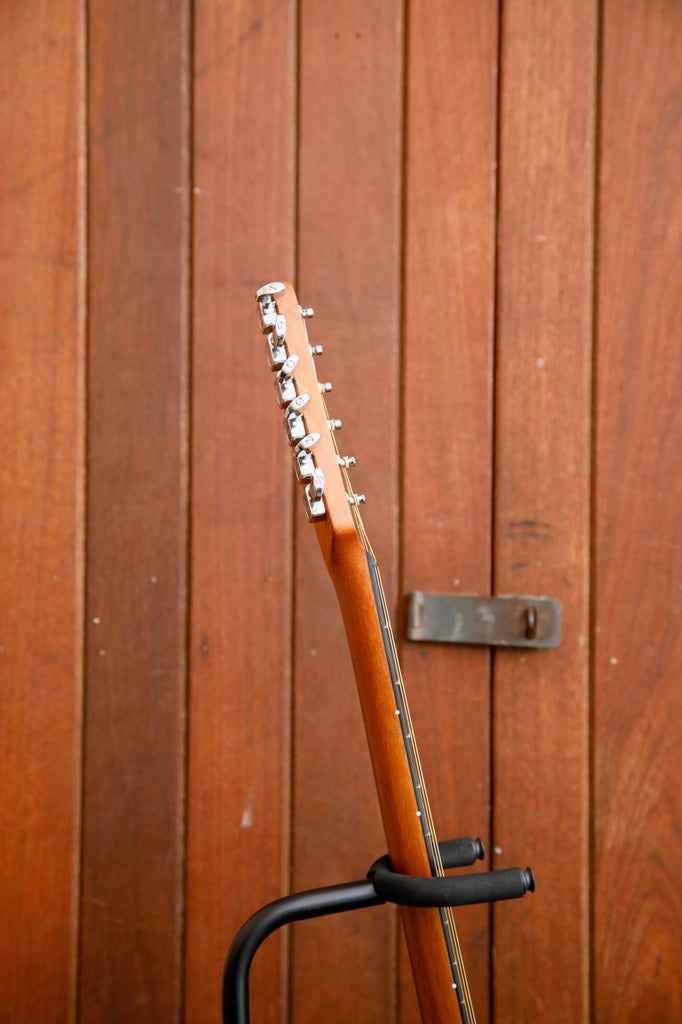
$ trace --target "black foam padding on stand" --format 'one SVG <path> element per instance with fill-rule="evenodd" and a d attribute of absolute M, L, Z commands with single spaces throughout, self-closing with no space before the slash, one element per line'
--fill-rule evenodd
<path fill-rule="evenodd" d="M 384 900 L 406 906 L 429 907 L 459 906 L 519 898 L 529 891 L 534 891 L 535 885 L 531 869 L 513 868 L 465 876 L 418 877 L 399 874 L 393 871 L 388 856 L 377 861 L 370 870 L 369 876 L 378 895 Z"/>

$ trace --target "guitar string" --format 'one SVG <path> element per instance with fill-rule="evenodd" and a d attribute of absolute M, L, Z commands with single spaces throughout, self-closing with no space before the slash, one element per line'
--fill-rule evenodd
<path fill-rule="evenodd" d="M 423 773 L 395 643 L 380 575 L 376 573 L 382 608 L 387 626 L 387 634 L 393 659 L 407 727 L 411 739 L 413 758 L 419 783 L 428 831 L 433 839 L 433 852 L 434 868 L 436 876 L 444 876 L 444 871 Z M 461 946 L 452 908 L 447 906 L 444 910 L 448 929 L 455 953 L 457 971 L 466 1009 L 470 1024 L 476 1024 L 475 1014 L 462 954 Z M 374 554 L 362 520 L 346 464 L 340 457 L 334 431 L 330 431 L 330 437 L 338 459 L 341 473 L 348 497 L 353 498 L 351 509 L 359 538 L 365 550 L 374 558 Z M 324 395 L 320 394 L 327 421 L 329 416 Z"/>

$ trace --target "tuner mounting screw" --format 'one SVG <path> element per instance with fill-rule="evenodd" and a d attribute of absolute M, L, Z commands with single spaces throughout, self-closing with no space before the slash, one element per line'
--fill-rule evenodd
<path fill-rule="evenodd" d="M 355 505 L 364 504 L 366 501 L 365 494 L 347 494 L 348 501 L 351 506 Z"/>
<path fill-rule="evenodd" d="M 333 431 L 336 430 L 340 430 L 342 427 L 342 421 L 339 419 L 329 419 L 328 422 L 329 429 Z"/>
<path fill-rule="evenodd" d="M 332 384 L 329 382 L 325 382 L 323 383 L 319 383 L 320 393 L 328 393 L 332 391 Z"/>
<path fill-rule="evenodd" d="M 310 351 L 313 356 L 321 355 L 323 352 L 323 346 L 318 344 L 314 346 L 310 346 Z"/>
<path fill-rule="evenodd" d="M 350 468 L 356 465 L 356 461 L 355 457 L 351 456 L 347 456 L 343 457 L 338 455 L 338 463 L 340 467 Z"/>
<path fill-rule="evenodd" d="M 299 307 L 302 318 L 313 318 L 314 314 L 313 308 L 307 308 Z"/>

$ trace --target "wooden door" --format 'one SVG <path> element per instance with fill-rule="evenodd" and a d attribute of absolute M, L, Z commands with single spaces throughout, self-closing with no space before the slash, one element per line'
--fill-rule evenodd
<path fill-rule="evenodd" d="M 384 847 L 358 703 L 337 604 L 300 504 L 255 317 L 254 288 L 272 278 L 292 278 L 312 320 L 344 451 L 357 457 L 353 483 L 368 497 L 364 518 L 382 569 L 439 835 L 481 835 L 489 866 L 532 865 L 538 890 L 520 902 L 462 909 L 457 915 L 479 1023 L 676 1022 L 681 1018 L 679 881 L 681 486 L 680 202 L 681 10 L 673 1 L 486 2 L 213 3 L 166 0 L 151 4 L 30 0 L 0 9 L 2 101 L 2 418 L 0 626 L 2 1021 L 218 1023 L 223 959 L 239 925 L 262 904 L 290 891 L 359 878 Z M 267 940 L 253 967 L 253 1022 L 413 1024 L 419 1015 L 395 911 L 385 906 L 298 925 Z M 404 596 L 410 592 L 546 594 L 563 602 L 562 644 L 554 651 L 501 650 L 403 641 Z"/>

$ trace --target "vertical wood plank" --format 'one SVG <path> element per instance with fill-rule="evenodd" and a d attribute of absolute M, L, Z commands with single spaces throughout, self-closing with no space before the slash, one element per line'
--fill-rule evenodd
<path fill-rule="evenodd" d="M 187 455 L 186 447 L 188 223 L 188 118 L 187 114 L 188 6 L 181 0 L 141 6 L 132 2 L 113 5 L 95 0 L 89 5 L 89 174 L 90 344 L 89 363 L 87 655 L 83 870 L 80 998 L 83 1021 L 178 1021 L 180 1005 L 183 880 Z"/>
<path fill-rule="evenodd" d="M 294 269 L 296 85 L 296 4 L 226 2 L 196 6 L 194 72 L 194 321 L 192 467 L 192 575 L 187 956 L 186 961 L 186 1020 L 193 1022 L 220 1022 L 221 975 L 228 945 L 243 922 L 262 905 L 288 890 L 291 658 L 291 464 L 256 316 L 255 289 L 269 280 L 292 278 Z M 282 938 L 273 937 L 256 959 L 251 977 L 251 1019 L 269 1024 L 286 1019 L 286 950 Z"/>
<path fill-rule="evenodd" d="M 594 1012 L 599 1022 L 676 1021 L 682 1018 L 680 873 L 682 869 L 679 838 L 682 718 L 680 600 L 682 584 L 681 486 L 682 476 L 682 350 L 679 317 L 682 205 L 680 194 L 682 83 L 682 8 L 661 1 L 604 4 L 601 132 L 600 137 L 597 416 L 594 757 L 595 769 Z"/>
<path fill-rule="evenodd" d="M 0 9 L 0 92 L 4 98 L 0 134 L 2 169 L 0 189 L 0 320 L 2 324 L 0 394 L 0 535 L 3 553 L 0 580 L 0 773 L 3 779 L 0 806 L 0 961 L 0 1015 L 16 1023 L 73 1021 L 75 1001 L 81 713 L 84 400 L 84 281 L 83 208 L 84 105 L 83 14 L 81 4 L 66 0 L 50 5 L 30 2 Z"/>
<path fill-rule="evenodd" d="M 404 591 L 490 593 L 492 430 L 492 334 L 493 328 L 498 4 L 474 5 L 418 2 L 410 4 L 407 105 L 404 413 L 402 431 L 404 504 L 402 526 Z M 489 762 L 489 653 L 481 650 L 417 644 L 404 647 L 403 666 L 436 825 L 441 839 L 464 835 L 481 836 L 487 844 L 490 791 Z M 455 915 L 478 1023 L 488 1021 L 488 909 L 461 908 Z M 413 1003 L 405 1001 L 400 1020 L 418 1020 Z"/>
<path fill-rule="evenodd" d="M 391 603 L 395 605 L 397 576 L 399 337 L 400 295 L 400 220 L 403 29 L 401 4 L 350 2 L 331 11 L 310 1 L 301 4 L 299 248 L 298 271 L 299 299 L 317 312 L 310 329 L 311 341 L 325 345 L 317 371 L 335 387 L 328 404 L 332 415 L 344 421 L 339 440 L 345 452 L 358 457 L 353 479 L 358 491 L 367 493 L 366 526 L 376 548 Z M 297 546 L 295 662 L 293 886 L 298 889 L 360 878 L 385 847 L 354 679 L 337 603 L 297 492 L 296 499 Z M 386 1022 L 393 1019 L 395 972 L 395 916 L 387 907 L 364 911 L 295 927 L 292 951 L 292 1019 L 298 1024 L 326 1019 Z"/>
<path fill-rule="evenodd" d="M 518 905 L 494 908 L 494 1005 L 496 1020 L 575 1022 L 588 1020 L 588 641 L 592 272 L 596 30 L 596 12 L 593 0 L 572 4 L 505 3 L 502 36 L 495 505 L 495 592 L 547 594 L 563 601 L 563 632 L 557 651 L 497 653 L 494 658 L 494 837 L 497 866 L 531 863 L 539 890 Z"/>

